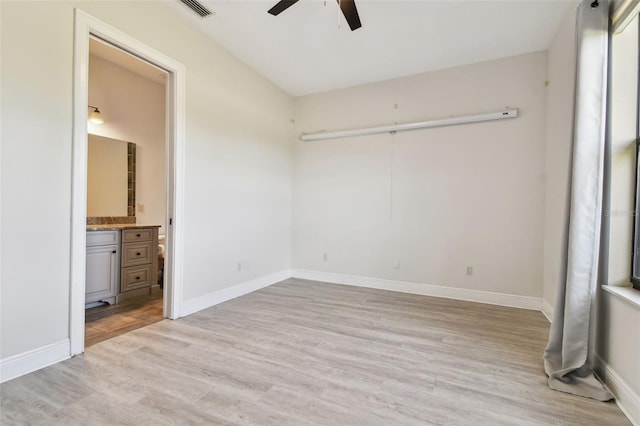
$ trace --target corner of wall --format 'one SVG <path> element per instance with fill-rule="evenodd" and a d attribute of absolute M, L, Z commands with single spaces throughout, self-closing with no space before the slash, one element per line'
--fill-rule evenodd
<path fill-rule="evenodd" d="M 180 311 L 180 317 L 187 316 L 202 310 L 241 296 L 274 284 L 289 278 L 293 275 L 291 270 L 285 270 L 256 278 L 197 297 L 183 302 Z"/>

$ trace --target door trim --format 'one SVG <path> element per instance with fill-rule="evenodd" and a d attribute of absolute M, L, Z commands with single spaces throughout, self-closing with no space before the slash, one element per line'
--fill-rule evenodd
<path fill-rule="evenodd" d="M 182 64 L 86 13 L 79 9 L 75 9 L 74 55 L 73 74 L 73 126 L 71 216 L 70 297 L 69 333 L 71 356 L 84 353 L 84 313 L 86 258 L 86 221 L 88 86 L 89 36 L 94 35 L 126 51 L 167 71 L 167 133 L 166 138 L 167 154 L 167 220 L 166 224 L 164 317 L 175 319 L 180 318 L 183 289 L 183 245 L 185 113 L 185 68 Z"/>

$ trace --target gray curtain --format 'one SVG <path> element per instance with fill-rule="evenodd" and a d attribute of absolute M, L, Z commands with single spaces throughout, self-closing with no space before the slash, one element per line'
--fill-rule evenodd
<path fill-rule="evenodd" d="M 599 5 L 592 5 L 592 0 L 583 0 L 577 10 L 577 60 L 573 149 L 571 169 L 569 224 L 566 245 L 566 279 L 559 283 L 549 340 L 544 356 L 545 371 L 549 377 L 549 388 L 604 401 L 613 397 L 594 376 L 589 357 L 591 348 L 590 335 L 590 321 L 593 315 L 592 309 L 597 282 L 602 203 L 608 58 L 608 1 L 599 1 Z"/>

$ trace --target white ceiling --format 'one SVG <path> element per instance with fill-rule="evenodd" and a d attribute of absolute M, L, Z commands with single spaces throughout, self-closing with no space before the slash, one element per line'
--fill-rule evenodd
<path fill-rule="evenodd" d="M 276 17 L 266 13 L 278 0 L 198 0 L 216 14 L 205 18 L 200 18 L 178 0 L 166 0 L 165 4 L 247 64 L 293 96 L 298 96 L 452 67 L 522 54 L 546 49 L 570 7 L 576 4 L 575 0 L 506 0 L 444 1 L 356 0 L 363 27 L 351 32 L 340 12 L 336 0 L 301 0 Z"/>
<path fill-rule="evenodd" d="M 96 56 L 128 70 L 145 78 L 160 84 L 165 84 L 167 72 L 139 58 L 113 46 L 99 39 L 91 37 L 89 41 L 89 49 L 90 55 Z"/>

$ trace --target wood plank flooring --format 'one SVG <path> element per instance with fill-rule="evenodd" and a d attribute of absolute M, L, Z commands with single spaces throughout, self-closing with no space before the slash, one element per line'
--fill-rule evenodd
<path fill-rule="evenodd" d="M 85 348 L 100 342 L 126 333 L 136 329 L 141 328 L 159 321 L 163 320 L 163 297 L 161 292 L 157 294 L 142 296 L 122 301 L 118 304 L 101 306 L 92 308 L 85 310 Z"/>
<path fill-rule="evenodd" d="M 113 425 L 277 424 L 302 425 L 630 425 L 615 403 L 605 403 L 548 390 L 541 361 L 549 326 L 540 312 L 291 279 L 176 321 L 165 320 L 89 347 L 85 354 L 0 385 L 0 423 L 4 425 Z"/>

